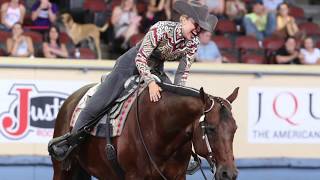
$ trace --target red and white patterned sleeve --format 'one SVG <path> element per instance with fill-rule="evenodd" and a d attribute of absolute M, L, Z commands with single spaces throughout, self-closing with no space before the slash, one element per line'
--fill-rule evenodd
<path fill-rule="evenodd" d="M 158 22 L 151 27 L 144 37 L 144 38 L 139 49 L 136 57 L 135 60 L 137 68 L 144 81 L 148 84 L 155 79 L 151 76 L 150 68 L 147 63 L 148 59 L 163 37 L 165 32 L 165 22 Z"/>
<path fill-rule="evenodd" d="M 185 57 L 181 59 L 177 70 L 175 76 L 174 84 L 180 85 L 183 86 L 185 85 L 188 77 L 189 76 L 190 68 L 195 59 L 197 49 L 199 42 L 198 38 L 195 38 L 192 42 L 192 43 L 187 45 L 188 47 L 188 52 L 187 52 Z"/>

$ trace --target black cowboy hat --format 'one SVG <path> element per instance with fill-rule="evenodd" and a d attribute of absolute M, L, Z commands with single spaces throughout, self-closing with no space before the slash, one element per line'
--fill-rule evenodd
<path fill-rule="evenodd" d="M 208 7 L 209 6 L 204 5 L 199 3 L 199 1 L 193 0 L 177 0 L 173 6 L 174 9 L 181 15 L 186 15 L 189 17 L 193 18 L 195 21 L 201 28 L 210 32 L 214 32 L 213 31 L 218 21 L 217 17 L 215 15 L 209 14 Z"/>

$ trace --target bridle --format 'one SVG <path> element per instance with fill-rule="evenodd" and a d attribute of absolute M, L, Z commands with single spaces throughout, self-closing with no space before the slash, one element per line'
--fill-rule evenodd
<path fill-rule="evenodd" d="M 207 157 L 205 157 L 209 164 L 211 172 L 213 173 L 213 176 L 215 176 L 216 170 L 216 161 L 214 158 L 212 149 L 209 141 L 208 134 L 208 129 L 213 129 L 214 127 L 208 124 L 206 120 L 206 114 L 210 112 L 213 108 L 215 103 L 214 104 L 214 99 L 210 98 L 211 102 L 211 106 L 206 110 L 204 110 L 204 111 L 201 117 L 200 116 L 199 124 L 202 131 L 202 141 L 203 139 L 205 143 L 207 148 L 208 153 Z M 200 166 L 201 168 L 201 165 Z"/>
<path fill-rule="evenodd" d="M 225 106 L 222 99 L 218 97 L 214 97 L 212 98 L 210 97 L 211 104 L 209 108 L 204 110 L 202 116 L 201 116 L 199 121 L 199 125 L 202 131 L 202 139 L 204 142 L 206 146 L 208 153 L 207 157 L 205 157 L 205 158 L 209 164 L 211 172 L 213 173 L 213 176 L 215 176 L 216 170 L 216 161 L 214 157 L 214 153 L 210 144 L 208 135 L 212 131 L 208 131 L 214 129 L 214 127 L 207 122 L 206 119 L 206 114 L 210 112 L 213 108 L 215 103 L 215 99 L 222 107 Z M 231 105 L 231 104 L 227 99 L 226 101 Z M 204 172 L 203 174 L 204 178 L 206 179 Z M 201 165 L 200 164 L 200 169 L 201 167 Z M 201 169 L 202 172 L 204 171 Z"/>

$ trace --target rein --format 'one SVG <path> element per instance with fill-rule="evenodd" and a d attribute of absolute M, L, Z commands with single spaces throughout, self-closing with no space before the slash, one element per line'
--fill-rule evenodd
<path fill-rule="evenodd" d="M 210 166 L 211 170 L 213 174 L 214 177 L 216 172 L 216 167 L 215 160 L 212 160 L 213 156 L 213 152 L 209 141 L 207 129 L 214 128 L 208 125 L 206 122 L 205 118 L 206 114 L 212 110 L 214 106 L 214 99 L 210 98 L 211 102 L 209 109 L 205 110 L 204 111 L 202 116 L 200 117 L 199 124 L 202 130 L 203 136 L 202 134 L 202 139 L 203 139 L 205 143 L 209 154 L 208 155 L 206 158 Z M 204 179 L 207 179 L 204 173 L 202 172 Z M 218 102 L 222 104 L 223 103 L 218 100 Z M 202 168 L 201 171 L 203 171 Z M 201 169 L 201 164 L 200 167 Z"/>
<path fill-rule="evenodd" d="M 136 95 L 137 95 L 136 102 L 136 119 L 138 127 L 139 134 L 140 140 L 141 140 L 145 150 L 147 154 L 149 159 L 153 166 L 159 174 L 160 175 L 162 179 L 167 180 L 167 179 L 160 170 L 159 168 L 153 159 L 150 152 L 149 151 L 145 143 L 142 132 L 141 127 L 141 125 L 139 117 L 139 91 L 141 82 L 141 78 L 139 78 L 139 81 L 137 90 Z"/>

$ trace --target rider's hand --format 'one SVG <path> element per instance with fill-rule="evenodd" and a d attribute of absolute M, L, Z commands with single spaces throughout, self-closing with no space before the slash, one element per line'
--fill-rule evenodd
<path fill-rule="evenodd" d="M 148 84 L 148 85 L 150 97 L 151 102 L 156 102 L 161 98 L 160 91 L 162 91 L 161 87 L 158 86 L 155 81 L 153 81 Z"/>

